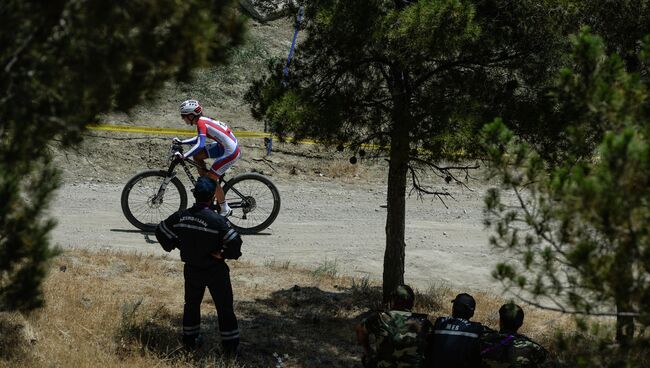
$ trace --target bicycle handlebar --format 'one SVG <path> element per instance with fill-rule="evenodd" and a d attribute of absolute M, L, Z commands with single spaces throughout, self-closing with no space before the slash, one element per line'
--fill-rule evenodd
<path fill-rule="evenodd" d="M 179 152 L 183 153 L 184 150 L 183 149 L 182 145 L 178 144 L 172 144 L 170 148 L 170 153 Z"/>

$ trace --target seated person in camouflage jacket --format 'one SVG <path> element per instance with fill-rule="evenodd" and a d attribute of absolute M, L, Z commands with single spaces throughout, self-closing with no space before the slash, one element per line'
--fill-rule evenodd
<path fill-rule="evenodd" d="M 486 333 L 481 336 L 481 354 L 483 367 L 496 368 L 545 368 L 555 367 L 554 363 L 545 349 L 524 335 L 517 333 L 517 330 L 523 325 L 524 313 L 521 307 L 513 303 L 507 303 L 502 306 L 499 311 L 500 319 L 500 332 L 492 331 Z"/>
<path fill-rule="evenodd" d="M 421 348 L 422 344 L 420 333 L 423 322 L 427 320 L 427 316 L 423 314 L 412 313 L 411 310 L 414 304 L 414 292 L 408 285 L 400 285 L 391 297 L 391 305 L 389 311 L 371 311 L 362 315 L 362 320 L 356 330 L 358 342 L 363 346 L 365 352 L 362 361 L 365 368 L 383 368 L 398 367 L 403 368 L 420 367 L 422 356 Z"/>

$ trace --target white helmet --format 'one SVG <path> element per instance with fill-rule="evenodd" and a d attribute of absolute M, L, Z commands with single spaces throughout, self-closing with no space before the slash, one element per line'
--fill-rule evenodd
<path fill-rule="evenodd" d="M 189 115 L 189 114 L 197 116 L 201 116 L 202 114 L 202 108 L 198 101 L 196 100 L 187 100 L 183 102 L 182 102 L 179 109 L 181 115 Z"/>

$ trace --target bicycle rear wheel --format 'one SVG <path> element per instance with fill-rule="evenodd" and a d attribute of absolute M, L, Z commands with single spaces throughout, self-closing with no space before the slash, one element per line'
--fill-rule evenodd
<path fill-rule="evenodd" d="M 123 212 L 128 221 L 136 227 L 147 232 L 153 232 L 158 224 L 172 214 L 187 207 L 187 194 L 184 186 L 178 178 L 174 177 L 166 186 L 161 196 L 158 196 L 159 191 L 167 176 L 167 172 L 159 170 L 150 170 L 139 173 L 129 180 L 122 191 L 121 200 L 121 204 Z"/>
<path fill-rule="evenodd" d="M 273 183 L 267 177 L 254 173 L 240 174 L 225 183 L 224 188 L 225 197 L 229 205 L 233 212 L 228 218 L 234 228 L 241 234 L 253 234 L 265 229 L 271 225 L 276 218 L 279 212 L 281 202 L 279 192 Z"/>

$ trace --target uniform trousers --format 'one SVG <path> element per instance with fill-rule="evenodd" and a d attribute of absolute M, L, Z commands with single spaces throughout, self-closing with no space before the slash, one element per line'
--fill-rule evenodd
<path fill-rule="evenodd" d="M 232 288 L 227 264 L 222 261 L 215 265 L 207 267 L 198 267 L 185 264 L 184 268 L 185 290 L 185 300 L 183 320 L 183 343 L 189 348 L 193 348 L 200 331 L 200 323 L 201 317 L 200 308 L 206 288 L 207 287 L 212 297 L 217 311 L 219 328 L 223 347 L 227 353 L 236 351 L 240 338 L 237 319 L 234 312 Z"/>

